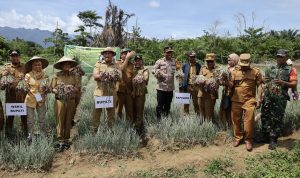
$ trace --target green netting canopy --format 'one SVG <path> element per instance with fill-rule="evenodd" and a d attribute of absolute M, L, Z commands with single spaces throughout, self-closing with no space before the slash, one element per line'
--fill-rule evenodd
<path fill-rule="evenodd" d="M 93 67 L 98 60 L 100 60 L 101 54 L 100 54 L 104 49 L 105 48 L 86 47 L 70 45 L 66 45 L 64 49 L 64 56 L 66 56 L 72 58 L 77 58 L 80 62 L 80 64 L 85 73 L 92 73 L 93 71 Z M 119 59 L 120 57 L 120 48 L 117 47 L 113 47 L 116 53 L 115 59 Z"/>

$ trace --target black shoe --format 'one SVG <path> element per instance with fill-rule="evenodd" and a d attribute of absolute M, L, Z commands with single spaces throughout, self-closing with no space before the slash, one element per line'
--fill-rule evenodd
<path fill-rule="evenodd" d="M 62 143 L 59 143 L 54 146 L 56 152 L 63 152 L 64 151 L 64 147 Z"/>
<path fill-rule="evenodd" d="M 62 145 L 63 149 L 68 150 L 70 148 L 70 144 L 68 143 L 63 143 Z"/>
<path fill-rule="evenodd" d="M 277 146 L 277 139 L 273 137 L 270 138 L 270 143 L 268 147 L 268 149 L 273 150 L 275 150 Z"/>

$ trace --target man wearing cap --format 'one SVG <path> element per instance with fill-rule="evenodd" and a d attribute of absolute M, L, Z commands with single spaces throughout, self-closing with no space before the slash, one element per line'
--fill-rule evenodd
<path fill-rule="evenodd" d="M 182 71 L 184 74 L 184 78 L 182 83 L 181 83 L 179 88 L 181 92 L 187 93 L 187 91 L 191 95 L 194 107 L 194 110 L 197 115 L 200 115 L 199 107 L 197 98 L 198 90 L 193 86 L 192 77 L 198 75 L 199 75 L 200 69 L 201 69 L 201 65 L 200 64 L 196 62 L 196 53 L 192 51 L 191 51 L 187 53 L 188 61 L 188 62 L 183 64 L 182 67 Z M 187 115 L 189 114 L 189 104 L 184 104 L 184 114 Z"/>
<path fill-rule="evenodd" d="M 168 116 L 170 112 L 171 104 L 173 96 L 173 90 L 175 89 L 174 82 L 174 76 L 176 69 L 176 62 L 174 58 L 172 58 L 173 51 L 171 47 L 168 46 L 164 48 L 164 57 L 156 61 L 156 62 L 152 71 L 152 72 L 157 79 L 157 104 L 156 111 L 157 119 L 159 120 L 161 119 L 161 115 L 166 116 Z"/>
<path fill-rule="evenodd" d="M 283 119 L 287 103 L 290 98 L 288 94 L 288 89 L 290 88 L 294 89 L 297 84 L 297 73 L 296 68 L 287 64 L 288 56 L 288 51 L 283 49 L 278 50 L 276 57 L 277 59 L 277 67 L 271 67 L 271 70 L 275 72 L 279 77 L 274 79 L 271 79 L 268 73 L 266 73 L 266 79 L 272 80 L 274 81 L 275 86 L 269 86 L 276 88 L 280 87 L 279 93 L 270 92 L 266 92 L 263 100 L 262 107 L 261 115 L 262 129 L 264 136 L 266 142 L 269 138 L 269 143 L 270 143 L 268 148 L 272 150 L 276 149 L 277 145 L 277 138 L 282 134 Z M 272 92 L 272 87 L 271 90 Z"/>
<path fill-rule="evenodd" d="M 25 72 L 25 65 L 20 62 L 20 54 L 19 50 L 10 50 L 9 53 L 11 63 L 8 63 L 3 66 L 1 73 L 1 77 L 8 75 L 12 75 L 15 79 L 13 83 L 7 86 L 3 87 L 1 87 L 1 89 L 5 89 L 5 97 L 6 103 L 24 103 L 26 93 L 16 91 L 16 87 L 21 79 L 24 78 Z M 8 116 L 7 115 L 6 120 L 5 130 L 8 135 L 11 135 L 12 133 L 13 126 L 14 116 Z M 28 132 L 27 127 L 27 116 L 21 116 L 21 121 L 23 133 L 23 135 L 27 137 Z M 0 115 L 2 115 L 1 112 L 0 110 Z"/>
<path fill-rule="evenodd" d="M 218 94 L 217 92 L 207 91 L 203 88 L 200 88 L 198 92 L 198 102 L 199 106 L 200 114 L 204 119 L 208 120 L 212 120 L 214 115 L 214 109 L 216 101 L 217 98 L 218 100 Z M 201 67 L 200 71 L 200 75 L 202 75 L 206 78 L 204 79 L 212 79 L 214 76 L 214 71 L 218 68 L 215 64 L 215 59 L 216 55 L 213 53 L 207 53 L 206 56 L 205 60 L 207 65 Z"/>
<path fill-rule="evenodd" d="M 34 55 L 25 65 L 27 74 L 25 76 L 25 81 L 29 87 L 29 91 L 26 96 L 25 101 L 27 108 L 27 112 L 28 130 L 29 132 L 28 137 L 29 141 L 31 141 L 33 133 L 34 133 L 35 113 L 35 109 L 37 112 L 38 117 L 37 122 L 39 125 L 39 132 L 44 132 L 44 135 L 46 130 L 45 123 L 45 117 L 47 109 L 46 108 L 46 96 L 49 91 L 45 90 L 41 87 L 41 83 L 44 81 L 49 84 L 49 79 L 48 77 L 43 70 L 44 69 L 48 66 L 49 62 L 45 59 L 41 57 L 35 56 Z"/>
<path fill-rule="evenodd" d="M 121 81 L 118 81 L 116 85 L 117 97 L 117 99 L 116 112 L 119 118 L 123 118 L 122 117 L 123 106 L 125 106 L 126 118 L 129 122 L 133 122 L 133 99 L 131 95 L 132 90 L 133 88 L 132 84 L 133 74 L 134 65 L 133 64 L 128 57 L 127 59 L 126 56 L 131 50 L 127 48 L 125 48 L 121 50 L 121 59 L 117 61 L 116 62 L 117 67 L 122 71 L 122 77 Z"/>
<path fill-rule="evenodd" d="M 72 127 L 72 120 L 76 112 L 76 107 L 75 98 L 79 91 L 81 87 L 81 83 L 75 75 L 70 72 L 71 68 L 76 66 L 78 63 L 70 58 L 63 56 L 59 61 L 55 63 L 53 67 L 61 71 L 58 72 L 52 77 L 51 86 L 52 91 L 55 95 L 55 99 L 54 108 L 56 119 L 56 127 L 57 137 L 59 142 L 56 146 L 59 152 L 63 151 L 64 149 L 68 149 L 70 146 L 69 141 L 70 135 L 70 131 Z M 67 90 L 70 92 L 66 93 L 66 91 Z"/>
<path fill-rule="evenodd" d="M 229 86 L 233 94 L 232 93 L 231 102 L 232 100 L 231 116 L 233 125 L 234 137 L 233 146 L 236 147 L 244 140 L 245 142 L 247 151 L 251 151 L 253 147 L 254 120 L 255 108 L 259 108 L 261 106 L 262 96 L 262 76 L 260 70 L 256 68 L 250 66 L 251 54 L 241 54 L 238 66 L 234 68 L 231 74 L 231 78 L 229 82 Z M 244 130 L 242 130 L 242 117 L 244 120 Z M 258 100 L 256 100 L 256 91 L 258 96 Z"/>

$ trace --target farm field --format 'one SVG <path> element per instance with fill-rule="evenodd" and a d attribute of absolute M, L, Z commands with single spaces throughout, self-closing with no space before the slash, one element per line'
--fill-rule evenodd
<path fill-rule="evenodd" d="M 155 78 L 150 75 L 145 111 L 146 126 L 148 131 L 147 136 L 149 140 L 147 145 L 141 144 L 137 135 L 125 121 L 120 121 L 111 129 L 106 128 L 103 121 L 96 135 L 92 135 L 90 128 L 93 104 L 93 91 L 96 84 L 90 76 L 83 76 L 83 95 L 76 114 L 76 125 L 72 130 L 72 145 L 70 149 L 60 153 L 55 153 L 53 146 L 55 142 L 55 119 L 53 113 L 53 96 L 49 95 L 48 102 L 47 123 L 50 137 L 40 136 L 29 147 L 21 138 L 12 143 L 2 137 L 0 141 L 0 177 L 130 177 L 264 177 L 299 177 L 300 156 L 300 131 L 296 131 L 300 126 L 300 104 L 296 101 L 288 102 L 284 124 L 286 133 L 279 141 L 279 148 L 275 151 L 269 151 L 266 144 L 255 144 L 253 152 L 247 152 L 244 144 L 236 148 L 231 147 L 232 133 L 219 123 L 217 116 L 214 123 L 204 122 L 193 114 L 189 116 L 182 116 L 182 105 L 172 104 L 171 114 L 170 118 L 165 118 L 158 124 L 155 119 L 155 109 L 156 103 Z M 215 116 L 218 112 L 220 101 L 218 99 L 215 110 Z M 260 129 L 259 119 L 256 124 L 256 131 Z M 19 130 L 19 123 L 15 123 L 17 134 Z M 49 68 L 47 71 L 50 75 L 52 72 Z M 4 101 L 2 93 L 0 98 Z"/>

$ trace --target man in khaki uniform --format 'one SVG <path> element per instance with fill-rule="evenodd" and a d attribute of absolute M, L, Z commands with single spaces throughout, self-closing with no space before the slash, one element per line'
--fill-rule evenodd
<path fill-rule="evenodd" d="M 21 63 L 20 62 L 20 52 L 17 50 L 10 50 L 9 52 L 11 63 L 9 63 L 5 64 L 3 68 L 1 73 L 1 77 L 8 74 L 6 74 L 7 71 L 15 77 L 15 80 L 13 84 L 1 89 L 5 89 L 5 97 L 6 103 L 24 103 L 25 99 L 26 93 L 17 92 L 16 87 L 21 79 L 24 77 L 25 73 L 25 65 Z M 5 132 L 10 135 L 12 134 L 14 116 L 7 116 L 6 119 L 5 128 Z M 27 137 L 28 132 L 27 123 L 27 116 L 21 116 L 21 121 L 23 133 L 23 135 Z M 3 113 L 3 108 L 1 107 L 0 111 L 0 115 L 4 114 Z"/>
<path fill-rule="evenodd" d="M 131 95 L 132 89 L 132 83 L 134 66 L 130 59 L 126 59 L 126 55 L 132 50 L 126 48 L 121 50 L 121 59 L 117 61 L 116 60 L 116 65 L 122 72 L 122 77 L 121 81 L 118 81 L 116 85 L 117 97 L 117 99 L 116 112 L 119 118 L 123 118 L 122 117 L 123 106 L 125 106 L 126 118 L 129 122 L 133 123 L 133 99 Z"/>
<path fill-rule="evenodd" d="M 208 120 L 212 120 L 214 115 L 214 109 L 216 101 L 217 98 L 218 100 L 218 94 L 217 92 L 205 91 L 205 89 L 204 88 L 200 88 L 198 92 L 198 102 L 200 109 L 200 114 L 204 119 Z M 205 78 L 206 79 L 210 79 L 214 77 L 214 71 L 217 67 L 215 65 L 215 56 L 217 56 L 213 53 L 207 53 L 206 56 L 205 60 L 207 65 L 201 67 L 199 75 L 203 75 Z"/>
<path fill-rule="evenodd" d="M 250 54 L 240 54 L 240 60 L 237 67 L 232 71 L 232 75 L 231 79 L 229 83 L 229 87 L 232 88 L 233 93 L 231 99 L 232 102 L 231 115 L 233 126 L 234 133 L 234 137 L 233 146 L 236 147 L 242 142 L 243 138 L 246 145 L 246 149 L 251 152 L 252 148 L 253 137 L 254 127 L 254 120 L 255 108 L 259 108 L 261 106 L 262 96 L 262 76 L 259 69 L 250 66 L 250 62 L 251 56 Z M 244 130 L 243 132 L 241 124 L 243 115 L 244 117 Z M 256 90 L 258 97 L 258 101 L 256 101 Z"/>
<path fill-rule="evenodd" d="M 201 115 L 200 114 L 197 95 L 198 95 L 198 91 L 193 85 L 192 77 L 199 75 L 200 69 L 201 69 L 201 65 L 200 64 L 196 62 L 196 53 L 192 51 L 191 51 L 187 53 L 188 58 L 188 62 L 184 63 L 182 66 L 182 71 L 184 74 L 184 78 L 182 83 L 181 83 L 179 88 L 180 92 L 185 93 L 190 93 L 193 102 L 194 108 L 194 110 L 197 115 Z M 189 104 L 184 104 L 184 115 L 189 115 Z"/>
<path fill-rule="evenodd" d="M 161 119 L 161 115 L 165 116 L 165 117 L 169 115 L 173 96 L 173 91 L 175 88 L 174 83 L 174 79 L 176 68 L 176 62 L 174 58 L 172 58 L 173 51 L 171 47 L 168 46 L 164 48 L 164 58 L 157 60 L 154 66 L 154 68 L 152 72 L 157 79 L 157 104 L 156 111 L 157 119 L 159 120 Z"/>

